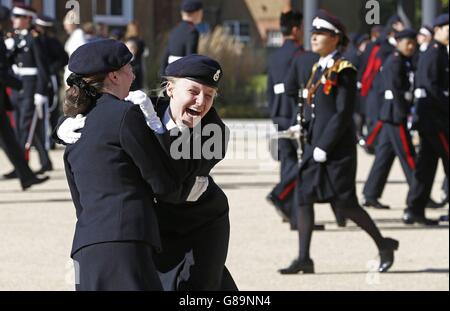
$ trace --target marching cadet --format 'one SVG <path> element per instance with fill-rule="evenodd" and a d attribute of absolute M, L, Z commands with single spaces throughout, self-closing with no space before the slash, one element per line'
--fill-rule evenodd
<path fill-rule="evenodd" d="M 206 185 L 195 178 L 193 183 L 185 183 L 179 178 L 154 133 L 148 129 L 146 119 L 138 106 L 124 100 L 128 93 L 134 77 L 131 66 L 132 54 L 123 43 L 113 40 L 99 40 L 82 46 L 73 53 L 69 62 L 69 69 L 72 73 L 67 82 L 70 87 L 67 91 L 64 112 L 67 117 L 74 117 L 80 114 L 86 114 L 85 123 L 79 119 L 67 119 L 57 130 L 59 137 L 66 137 L 66 124 L 79 123 L 82 129 L 77 143 L 67 146 L 64 158 L 65 170 L 78 218 L 71 255 L 78 263 L 80 279 L 76 290 L 163 290 L 154 264 L 153 250 L 161 250 L 158 222 L 155 213 L 155 196 L 165 196 L 176 202 L 185 202 L 191 197 L 196 198 L 206 191 Z M 154 118 L 153 121 L 162 126 L 160 119 Z"/>
<path fill-rule="evenodd" d="M 380 256 L 379 272 L 387 272 L 394 262 L 394 252 L 399 248 L 399 241 L 383 237 L 375 224 L 366 211 L 362 209 L 358 202 L 355 183 L 357 162 L 356 143 L 356 133 L 352 120 L 356 90 L 356 70 L 352 64 L 342 58 L 339 49 L 346 46 L 348 39 L 345 32 L 345 28 L 337 18 L 323 11 L 319 11 L 318 15 L 313 21 L 312 50 L 321 56 L 319 62 L 315 65 L 310 79 L 307 85 L 308 93 L 308 103 L 312 106 L 311 121 L 308 126 L 308 136 L 304 158 L 299 170 L 298 185 L 296 189 L 300 205 L 298 218 L 299 240 L 299 256 L 288 268 L 280 270 L 280 274 L 314 273 L 314 264 L 310 255 L 310 247 L 314 223 L 314 204 L 330 202 L 347 218 L 353 221 L 371 236 L 378 248 Z"/>
<path fill-rule="evenodd" d="M 40 34 L 39 38 L 42 42 L 42 46 L 46 48 L 50 77 L 49 102 L 48 116 L 49 120 L 45 120 L 49 123 L 44 130 L 47 139 L 48 135 L 48 128 L 54 129 L 58 122 L 60 115 L 60 107 L 59 90 L 62 85 L 60 78 L 60 74 L 68 63 L 69 56 L 65 51 L 63 44 L 57 39 L 55 32 L 55 20 L 50 17 L 41 15 L 35 20 L 36 29 Z"/>
<path fill-rule="evenodd" d="M 425 218 L 425 209 L 429 199 L 439 158 L 442 160 L 447 178 L 449 173 L 449 117 L 449 57 L 447 48 L 449 43 L 449 15 L 445 14 L 438 17 L 434 23 L 434 38 L 428 49 L 420 59 L 416 76 L 416 85 L 415 96 L 417 100 L 416 105 L 416 116 L 417 122 L 416 127 L 420 136 L 420 146 L 412 185 L 408 195 L 408 207 L 405 211 L 403 218 L 404 223 L 409 224 L 436 225 L 437 221 Z"/>
<path fill-rule="evenodd" d="M 20 147 L 10 123 L 9 117 L 7 115 L 7 111 L 12 109 L 6 90 L 7 87 L 18 89 L 22 87 L 21 82 L 10 73 L 10 69 L 9 61 L 7 58 L 7 50 L 4 43 L 4 39 L 2 31 L 5 24 L 10 20 L 10 11 L 5 7 L 0 5 L 0 139 L 3 143 L 5 153 L 10 161 L 14 166 L 21 183 L 22 189 L 26 190 L 32 186 L 42 183 L 48 180 L 48 177 L 40 178 L 36 177 L 29 167 L 25 160 L 23 148 Z"/>
<path fill-rule="evenodd" d="M 362 59 L 362 65 L 359 69 L 358 77 L 361 99 L 361 104 L 365 111 L 365 119 L 367 130 L 366 141 L 361 140 L 360 143 L 365 149 L 369 153 L 373 154 L 373 149 L 382 126 L 382 122 L 378 120 L 379 110 L 381 104 L 380 99 L 383 94 L 380 89 L 381 85 L 380 77 L 379 73 L 381 72 L 384 63 L 390 55 L 395 51 L 396 46 L 395 33 L 405 30 L 405 25 L 399 16 L 393 15 L 388 21 L 383 34 L 378 40 L 369 45 Z"/>
<path fill-rule="evenodd" d="M 393 164 L 396 157 L 399 159 L 408 184 L 411 185 L 415 168 L 415 152 L 409 132 L 407 122 L 410 115 L 413 102 L 414 76 L 413 57 L 417 49 L 416 32 L 408 29 L 397 33 L 395 37 L 397 41 L 397 49 L 388 59 L 384 65 L 383 70 L 380 74 L 381 88 L 384 92 L 384 101 L 380 108 L 379 119 L 383 124 L 378 137 L 378 142 L 376 146 L 376 157 L 363 191 L 365 199 L 364 205 L 382 209 L 389 209 L 389 207 L 381 204 L 378 201 L 381 197 Z"/>
<path fill-rule="evenodd" d="M 164 76 L 166 67 L 173 62 L 185 56 L 192 54 L 197 54 L 198 50 L 199 36 L 200 36 L 198 30 L 196 29 L 196 25 L 201 23 L 203 18 L 203 3 L 199 0 L 183 0 L 181 4 L 181 12 L 182 20 L 170 33 L 168 41 L 168 45 L 162 59 L 160 75 Z"/>
<path fill-rule="evenodd" d="M 284 38 L 284 42 L 283 46 L 274 52 L 269 61 L 267 94 L 268 98 L 270 114 L 273 123 L 277 126 L 279 131 L 286 131 L 297 124 L 298 107 L 296 99 L 288 96 L 285 92 L 285 86 L 284 82 L 295 58 L 304 52 L 302 44 L 303 38 L 302 36 L 303 30 L 302 24 L 303 20 L 303 16 L 300 12 L 291 11 L 281 14 L 280 23 L 282 33 Z M 281 162 L 280 181 L 267 197 L 268 201 L 275 205 L 278 211 L 286 221 L 290 221 L 290 211 L 295 208 L 293 191 L 287 192 L 285 191 L 291 183 L 289 176 L 292 171 L 298 170 L 298 146 L 297 142 L 291 139 L 280 139 L 278 142 L 278 158 Z"/>
<path fill-rule="evenodd" d="M 42 174 L 53 169 L 52 163 L 45 147 L 42 135 L 39 135 L 39 120 L 43 119 L 45 107 L 48 103 L 48 89 L 50 80 L 48 70 L 48 64 L 43 47 L 39 39 L 39 33 L 32 28 L 32 21 L 36 16 L 36 12 L 32 7 L 24 5 L 17 5 L 12 9 L 14 36 L 6 40 L 6 45 L 12 56 L 13 68 L 14 73 L 22 80 L 23 88 L 20 92 L 13 90 L 11 98 L 15 110 L 17 129 L 17 133 L 19 142 L 22 147 L 28 146 L 26 153 L 27 160 L 29 156 L 29 147 L 34 144 L 39 154 L 41 164 L 41 168 L 37 174 Z M 15 178 L 18 175 L 14 172 L 5 177 Z"/>

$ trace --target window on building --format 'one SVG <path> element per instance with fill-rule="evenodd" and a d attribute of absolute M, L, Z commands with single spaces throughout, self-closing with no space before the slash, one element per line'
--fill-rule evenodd
<path fill-rule="evenodd" d="M 229 34 L 230 35 L 234 37 L 240 41 L 246 43 L 250 41 L 250 26 L 248 22 L 239 21 L 233 20 L 229 20 L 231 21 L 226 21 L 224 22 L 224 26 L 227 30 Z"/>
<path fill-rule="evenodd" d="M 283 44 L 283 37 L 282 33 L 278 30 L 268 30 L 267 33 L 267 46 L 270 47 L 281 47 Z"/>
<path fill-rule="evenodd" d="M 99 23 L 103 23 L 109 25 L 123 26 L 127 24 L 133 20 L 134 0 L 93 0 L 92 3 L 93 17 L 94 15 L 94 22 Z"/>

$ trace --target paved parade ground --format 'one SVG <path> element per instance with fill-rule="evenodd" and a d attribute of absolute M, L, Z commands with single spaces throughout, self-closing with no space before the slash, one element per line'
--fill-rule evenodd
<path fill-rule="evenodd" d="M 282 223 L 274 208 L 266 202 L 265 197 L 278 180 L 278 165 L 267 156 L 245 159 L 235 154 L 216 167 L 213 176 L 228 196 L 231 212 L 231 239 L 227 265 L 241 290 L 412 290 L 449 290 L 449 233 L 447 225 L 431 228 L 403 225 L 401 217 L 408 188 L 398 162 L 394 167 L 381 202 L 392 205 L 393 209 L 388 211 L 369 211 L 382 230 L 383 234 L 400 240 L 400 250 L 396 254 L 396 261 L 390 273 L 382 275 L 370 272 L 378 265 L 377 250 L 371 239 L 351 223 L 345 229 L 338 229 L 329 206 L 316 206 L 317 222 L 326 224 L 326 231 L 314 233 L 312 245 L 312 254 L 316 267 L 316 275 L 282 276 L 276 271 L 290 264 L 297 252 L 297 235 Z M 27 192 L 22 192 L 18 181 L 0 181 L 0 290 L 20 290 L 69 291 L 74 289 L 72 282 L 72 266 L 69 257 L 75 222 L 75 215 L 63 168 L 63 149 L 51 152 L 55 168 L 48 183 L 34 188 Z M 360 194 L 374 158 L 360 151 L 357 187 Z M 235 135 L 231 147 L 251 152 L 256 147 L 254 134 L 247 139 L 241 135 Z M 434 199 L 440 199 L 440 187 L 444 178 L 441 166 L 433 192 Z M 9 172 L 11 167 L 4 154 L 0 151 L 0 175 Z M 428 211 L 428 216 L 432 218 L 445 214 L 448 210 Z M 39 166 L 34 152 L 32 158 L 32 167 L 37 170 Z M 229 125 L 236 129 L 238 123 L 229 121 Z M 263 143 L 256 148 L 267 149 Z M 254 124 L 249 122 L 239 121 L 243 124 Z M 264 126 L 268 122 L 258 122 Z"/>

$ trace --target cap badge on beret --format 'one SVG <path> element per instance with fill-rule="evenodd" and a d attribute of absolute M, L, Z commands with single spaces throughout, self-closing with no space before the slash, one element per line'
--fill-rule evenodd
<path fill-rule="evenodd" d="M 218 70 L 217 71 L 213 78 L 214 81 L 217 82 L 219 81 L 221 73 L 221 70 L 220 69 Z"/>

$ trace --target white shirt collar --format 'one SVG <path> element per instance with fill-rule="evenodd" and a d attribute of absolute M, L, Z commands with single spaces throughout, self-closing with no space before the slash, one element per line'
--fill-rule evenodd
<path fill-rule="evenodd" d="M 166 109 L 163 119 L 163 123 L 165 127 L 168 131 L 170 131 L 175 128 L 177 128 L 177 124 L 172 120 L 170 106 Z"/>
<path fill-rule="evenodd" d="M 323 70 L 327 68 L 331 68 L 334 64 L 334 59 L 333 59 L 335 55 L 336 55 L 338 51 L 336 50 L 334 51 L 325 57 L 320 58 L 319 62 L 318 63 L 320 68 Z"/>

